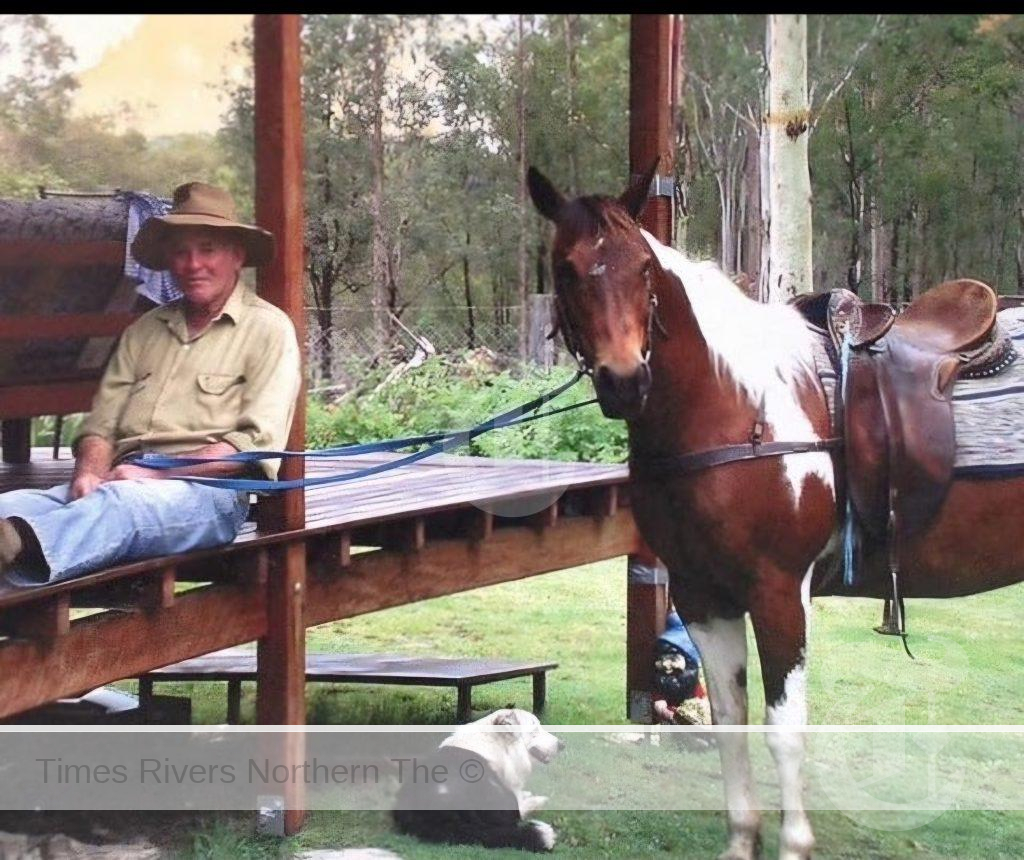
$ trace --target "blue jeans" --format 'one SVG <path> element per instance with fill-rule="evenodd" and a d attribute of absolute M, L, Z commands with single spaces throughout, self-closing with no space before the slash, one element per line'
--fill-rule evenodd
<path fill-rule="evenodd" d="M 25 564 L 8 571 L 7 577 L 13 584 L 28 585 L 59 581 L 121 563 L 231 543 L 248 516 L 248 494 L 175 479 L 138 479 L 107 482 L 81 499 L 70 501 L 68 483 L 46 490 L 15 490 L 0 495 L 0 517 L 20 518 L 36 535 L 47 569 L 29 570 Z"/>

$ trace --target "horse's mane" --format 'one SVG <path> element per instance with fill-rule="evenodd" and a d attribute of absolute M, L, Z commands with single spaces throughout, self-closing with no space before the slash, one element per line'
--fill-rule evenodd
<path fill-rule="evenodd" d="M 767 390 L 780 382 L 789 385 L 804 381 L 814 368 L 811 335 L 802 317 L 790 306 L 779 304 L 763 304 L 750 299 L 714 262 L 693 262 L 678 251 L 664 245 L 646 231 L 641 231 L 662 267 L 680 281 L 703 336 L 715 358 L 717 370 L 727 370 L 733 378 L 755 401 L 759 401 Z"/>
<path fill-rule="evenodd" d="M 795 441 L 819 438 L 799 403 L 798 392 L 804 385 L 816 385 L 812 335 L 802 317 L 791 306 L 780 304 L 762 304 L 749 298 L 712 262 L 691 262 L 682 253 L 663 245 L 646 231 L 641 231 L 665 271 L 679 280 L 713 359 L 716 373 L 727 373 L 772 426 L 774 438 Z M 817 474 L 827 485 L 834 486 L 831 463 L 826 453 L 783 458 L 783 465 L 795 497 L 799 498 L 804 479 L 809 474 Z"/>

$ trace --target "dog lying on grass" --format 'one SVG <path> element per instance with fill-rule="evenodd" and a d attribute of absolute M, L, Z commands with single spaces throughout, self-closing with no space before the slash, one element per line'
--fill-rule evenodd
<path fill-rule="evenodd" d="M 459 728 L 441 743 L 436 753 L 423 762 L 427 767 L 419 773 L 444 774 L 443 778 L 415 779 L 408 773 L 398 793 L 393 817 L 399 831 L 432 842 L 454 844 L 475 844 L 490 848 L 511 847 L 537 852 L 551 851 L 555 842 L 555 832 L 551 825 L 527 817 L 543 806 L 547 798 L 531 794 L 524 787 L 535 761 L 547 763 L 564 747 L 563 742 L 543 729 L 538 719 L 526 710 L 506 708 Z M 506 727 L 488 732 L 487 727 Z"/>

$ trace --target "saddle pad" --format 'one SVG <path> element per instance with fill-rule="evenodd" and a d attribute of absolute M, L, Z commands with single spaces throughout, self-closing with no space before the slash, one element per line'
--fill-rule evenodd
<path fill-rule="evenodd" d="M 969 477 L 1010 478 L 1024 473 L 1024 335 L 1024 308 L 1011 308 L 998 313 L 999 323 L 1013 342 L 1017 356 L 1007 368 L 994 377 L 958 380 L 953 389 L 953 404 L 956 438 L 955 477 Z"/>
<path fill-rule="evenodd" d="M 998 315 L 999 323 L 1013 342 L 1017 356 L 1011 364 L 996 376 L 977 379 L 961 379 L 955 385 L 952 394 L 956 444 L 954 476 L 958 478 L 1009 478 L 1024 474 L 1024 307 L 1003 310 Z M 835 416 L 835 391 L 837 376 L 830 352 L 831 346 L 828 335 L 818 329 L 812 329 L 820 335 L 814 338 L 814 355 L 816 370 L 825 390 L 830 413 Z"/>

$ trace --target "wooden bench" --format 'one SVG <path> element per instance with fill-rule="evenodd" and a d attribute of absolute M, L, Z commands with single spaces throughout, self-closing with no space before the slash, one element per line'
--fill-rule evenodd
<path fill-rule="evenodd" d="M 485 659 L 415 657 L 378 654 L 306 653 L 306 682 L 358 683 L 456 687 L 458 692 L 456 718 L 459 723 L 471 720 L 471 691 L 474 686 L 517 677 L 533 676 L 533 711 L 538 714 L 544 709 L 546 695 L 546 672 L 557 667 L 556 662 L 529 662 Z M 227 723 L 238 724 L 240 716 L 241 683 L 258 679 L 256 652 L 231 648 L 180 662 L 139 676 L 140 707 L 144 716 L 152 700 L 154 683 L 172 681 L 226 681 L 228 685 Z"/>

